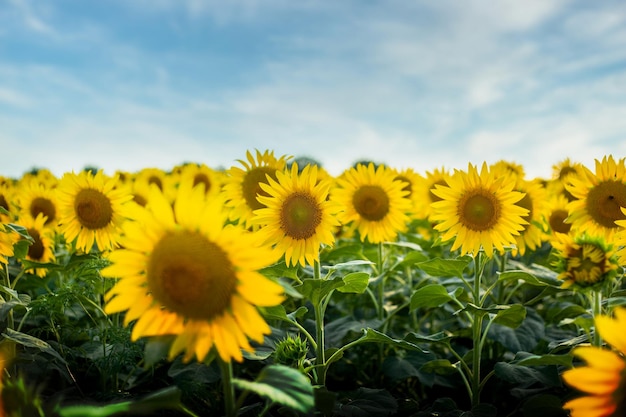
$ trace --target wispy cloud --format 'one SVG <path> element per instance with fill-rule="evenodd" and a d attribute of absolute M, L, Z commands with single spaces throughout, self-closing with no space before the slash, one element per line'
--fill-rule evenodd
<path fill-rule="evenodd" d="M 2 61 L 0 75 L 0 142 L 25 152 L 27 159 L 8 167 L 15 176 L 24 166 L 54 164 L 60 169 L 89 163 L 109 168 L 134 169 L 143 165 L 170 165 L 195 158 L 213 165 L 229 165 L 253 148 L 315 158 L 336 173 L 361 158 L 424 170 L 442 166 L 463 167 L 469 162 L 512 158 L 525 165 L 530 174 L 548 175 L 553 164 L 566 157 L 589 158 L 624 150 L 626 100 L 620 92 L 626 78 L 626 7 L 615 1 L 590 4 L 577 0 L 484 3 L 480 1 L 392 2 L 384 4 L 355 2 L 290 2 L 285 0 L 216 2 L 158 0 L 112 3 L 111 16 L 73 15 L 70 8 L 43 6 L 23 0 L 12 0 L 13 9 L 34 41 L 22 31 L 19 40 L 37 52 L 27 59 Z M 40 43 L 47 29 L 55 56 L 47 55 Z M 53 152 L 30 152 L 18 143 L 37 143 Z"/>

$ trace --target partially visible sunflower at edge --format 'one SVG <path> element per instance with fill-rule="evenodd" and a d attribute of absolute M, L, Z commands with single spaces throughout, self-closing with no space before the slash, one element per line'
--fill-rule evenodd
<path fill-rule="evenodd" d="M 450 250 L 454 251 L 460 248 L 461 255 L 472 253 L 475 257 L 482 248 L 487 256 L 493 256 L 494 248 L 501 252 L 505 252 L 505 246 L 514 245 L 517 237 L 528 222 L 523 217 L 528 215 L 528 210 L 516 204 L 524 197 L 523 193 L 514 190 L 515 180 L 508 176 L 495 176 L 494 171 L 490 171 L 487 164 L 483 163 L 480 171 L 469 162 L 467 171 L 457 170 L 446 179 L 447 185 L 437 185 L 432 192 L 443 200 L 432 203 L 433 212 L 432 219 L 437 223 L 433 228 L 442 233 L 441 241 L 445 242 L 455 239 Z"/>
<path fill-rule="evenodd" d="M 262 153 L 256 149 L 256 159 L 249 150 L 246 153 L 246 161 L 242 160 L 237 160 L 244 168 L 233 166 L 226 171 L 224 180 L 224 184 L 222 188 L 227 207 L 231 210 L 229 216 L 230 220 L 235 221 L 245 227 L 250 227 L 250 221 L 254 215 L 254 211 L 265 206 L 257 200 L 258 195 L 266 195 L 266 192 L 261 188 L 260 183 L 267 183 L 269 178 L 276 179 L 276 172 L 284 170 L 289 157 L 285 155 L 276 158 L 273 151 L 266 150 Z"/>
<path fill-rule="evenodd" d="M 59 205 L 59 232 L 64 235 L 67 243 L 75 242 L 77 250 L 85 252 L 91 251 L 95 243 L 100 251 L 104 251 L 114 248 L 117 244 L 122 224 L 129 215 L 129 207 L 127 203 L 133 199 L 127 187 L 117 187 L 117 177 L 109 177 L 99 170 L 95 175 L 90 171 L 82 171 L 78 173 L 67 173 L 63 175 L 57 188 L 57 193 Z"/>
<path fill-rule="evenodd" d="M 612 156 L 606 156 L 600 161 L 595 159 L 595 173 L 591 172 L 588 168 L 583 166 L 581 175 L 568 176 L 568 181 L 565 185 L 566 189 L 577 199 L 568 204 L 569 217 L 567 221 L 572 224 L 572 228 L 577 234 L 585 232 L 594 235 L 602 235 L 610 240 L 620 227 L 615 221 L 626 220 L 626 215 L 621 211 L 621 207 L 626 207 L 626 169 L 624 158 L 615 161 Z"/>
<path fill-rule="evenodd" d="M 618 306 L 614 311 L 614 318 L 606 315 L 595 316 L 595 324 L 596 330 L 601 336 L 613 349 L 609 349 L 595 346 L 580 346 L 573 349 L 573 354 L 585 361 L 586 365 L 573 368 L 566 371 L 562 374 L 562 379 L 569 385 L 584 395 L 567 401 L 562 407 L 570 411 L 570 417 L 621 417 L 626 415 L 626 364 L 624 356 L 626 352 L 626 309 Z"/>
<path fill-rule="evenodd" d="M 573 286 L 578 289 L 599 289 L 617 275 L 618 259 L 613 245 L 607 242 L 603 236 L 591 236 L 587 234 L 575 235 L 562 233 L 555 236 L 551 241 L 554 250 L 555 260 L 553 264 L 559 274 L 557 278 L 563 281 L 562 287 L 567 288 Z"/>
<path fill-rule="evenodd" d="M 168 355 L 170 361 L 183 352 L 183 361 L 195 358 L 202 362 L 214 346 L 223 361 L 243 361 L 242 350 L 253 351 L 248 338 L 260 343 L 271 330 L 258 311 L 256 306 L 274 306 L 283 301 L 283 287 L 257 272 L 277 260 L 278 254 L 263 244 L 255 234 L 235 225 L 225 225 L 227 217 L 221 199 L 206 199 L 203 187 L 180 187 L 173 205 L 157 188 L 153 187 L 146 207 L 136 219 L 125 223 L 122 241 L 123 249 L 114 250 L 108 257 L 112 264 L 101 271 L 104 276 L 121 278 L 105 296 L 107 314 L 125 312 L 125 325 L 134 322 L 131 335 L 133 341 L 143 337 L 162 336 L 173 336 Z"/>
<path fill-rule="evenodd" d="M 334 229 L 340 225 L 334 215 L 334 209 L 332 204 L 328 199 L 329 190 L 333 182 L 332 178 L 319 179 L 317 165 L 306 165 L 299 174 L 298 164 L 294 162 L 289 170 L 276 173 L 276 180 L 268 178 L 268 183 L 260 183 L 261 188 L 268 195 L 260 195 L 257 200 L 266 207 L 254 211 L 255 217 L 251 220 L 251 224 L 257 224 L 261 226 L 257 232 L 269 245 L 275 246 L 280 253 L 284 255 L 287 266 L 299 264 L 303 266 L 312 265 L 319 260 L 320 245 L 331 245 L 335 242 Z"/>
<path fill-rule="evenodd" d="M 336 185 L 331 191 L 331 201 L 337 205 L 337 218 L 343 225 L 353 224 L 360 236 L 361 241 L 367 240 L 371 243 L 379 243 L 396 239 L 398 233 L 406 230 L 409 219 L 408 214 L 412 207 L 411 202 L 407 196 L 406 183 L 397 178 L 397 173 L 392 169 L 384 165 L 374 166 L 373 162 L 367 165 L 359 164 L 344 171 L 336 180 Z"/>

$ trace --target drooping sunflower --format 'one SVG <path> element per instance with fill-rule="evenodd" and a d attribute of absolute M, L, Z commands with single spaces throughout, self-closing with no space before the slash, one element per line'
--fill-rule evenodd
<path fill-rule="evenodd" d="M 367 240 L 372 243 L 379 243 L 395 239 L 398 233 L 405 230 L 409 219 L 408 213 L 411 208 L 411 201 L 407 196 L 406 183 L 398 178 L 394 170 L 384 165 L 374 166 L 373 162 L 367 165 L 359 163 L 343 172 L 336 180 L 336 186 L 332 189 L 330 198 L 337 207 L 337 217 L 342 224 L 348 224 L 353 223 L 359 234 L 361 241 Z"/>
<path fill-rule="evenodd" d="M 18 224 L 24 227 L 33 241 L 29 246 L 26 256 L 27 260 L 44 263 L 54 262 L 55 258 L 54 251 L 55 240 L 54 239 L 54 229 L 45 226 L 46 217 L 41 213 L 35 218 L 28 216 L 18 219 Z M 48 272 L 46 268 L 33 268 L 33 272 L 40 277 L 45 277 Z"/>
<path fill-rule="evenodd" d="M 66 173 L 61 179 L 57 189 L 57 194 L 59 205 L 59 232 L 64 235 L 67 243 L 76 242 L 76 248 L 81 251 L 90 252 L 95 242 L 99 250 L 103 251 L 111 249 L 117 245 L 121 225 L 129 215 L 127 202 L 133 199 L 127 187 L 116 187 L 117 182 L 116 177 L 108 177 L 101 170 L 94 174 L 90 171 L 82 171 L 78 173 Z"/>
<path fill-rule="evenodd" d="M 268 195 L 260 195 L 257 200 L 266 207 L 255 210 L 251 223 L 261 226 L 257 232 L 268 244 L 275 246 L 280 253 L 284 255 L 287 266 L 299 264 L 303 266 L 312 265 L 319 260 L 319 253 L 321 245 L 332 245 L 335 240 L 334 232 L 339 223 L 334 214 L 334 206 L 328 199 L 329 190 L 332 184 L 332 178 L 319 179 L 317 165 L 306 165 L 300 173 L 297 163 L 293 163 L 290 170 L 276 173 L 276 180 L 269 178 L 267 183 L 260 183 L 261 188 Z"/>
<path fill-rule="evenodd" d="M 108 257 L 113 264 L 101 270 L 104 276 L 121 278 L 106 295 L 105 312 L 110 313 L 125 312 L 125 324 L 134 323 L 131 335 L 133 341 L 143 337 L 170 335 L 175 337 L 169 349 L 169 360 L 183 352 L 185 362 L 195 357 L 202 362 L 213 346 L 224 361 L 242 360 L 242 349 L 252 351 L 248 338 L 260 342 L 271 330 L 257 310 L 256 306 L 273 306 L 283 301 L 283 290 L 280 285 L 264 277 L 257 271 L 278 260 L 276 252 L 261 244 L 259 237 L 239 226 L 225 225 L 226 216 L 221 199 L 207 199 L 201 187 L 179 189 L 173 207 L 158 189 L 153 187 L 148 203 L 139 217 L 124 224 L 123 248 L 112 251 Z"/>
<path fill-rule="evenodd" d="M 523 216 L 528 216 L 528 210 L 516 204 L 524 197 L 523 193 L 513 190 L 516 181 L 509 176 L 496 176 L 484 162 L 479 173 L 477 167 L 469 162 L 467 171 L 455 169 L 454 173 L 447 178 L 447 186 L 437 185 L 432 192 L 443 200 L 432 203 L 433 212 L 432 219 L 438 223 L 433 227 L 442 233 L 441 240 L 445 242 L 454 239 L 451 250 L 461 249 L 461 255 L 469 253 L 477 255 L 482 247 L 488 257 L 493 256 L 494 248 L 503 253 L 506 246 L 515 244 L 515 236 L 519 235 L 527 223 Z"/>
<path fill-rule="evenodd" d="M 266 195 L 265 191 L 260 187 L 260 183 L 268 183 L 267 178 L 276 179 L 276 172 L 284 170 L 289 157 L 285 155 L 276 158 L 273 151 L 266 150 L 262 153 L 256 149 L 256 159 L 249 150 L 246 154 L 247 161 L 237 160 L 244 168 L 233 166 L 226 171 L 225 181 L 223 189 L 227 207 L 231 209 L 230 215 L 230 219 L 238 222 L 245 227 L 251 226 L 248 224 L 254 215 L 254 210 L 265 207 L 256 199 L 260 195 Z"/>
<path fill-rule="evenodd" d="M 568 181 L 565 185 L 566 189 L 576 198 L 568 204 L 569 217 L 568 222 L 572 223 L 572 229 L 579 233 L 587 232 L 594 235 L 602 235 L 610 240 L 619 227 L 615 222 L 619 220 L 626 220 L 626 215 L 621 211 L 621 207 L 626 207 L 626 167 L 624 158 L 616 160 L 610 155 L 603 157 L 602 161 L 595 159 L 595 174 L 586 167 L 582 167 L 582 175 L 568 176 Z"/>
<path fill-rule="evenodd" d="M 558 278 L 564 281 L 561 287 L 566 288 L 573 286 L 582 290 L 590 288 L 597 289 L 609 281 L 616 275 L 618 267 L 618 259 L 614 247 L 601 236 L 592 236 L 585 234 L 575 236 L 570 233 L 556 235 L 551 241 L 555 256 L 554 266 L 559 274 Z"/>
<path fill-rule="evenodd" d="M 624 357 L 626 353 L 626 338 L 624 338 L 624 330 L 626 326 L 626 309 L 618 306 L 614 311 L 614 318 L 607 315 L 600 315 L 595 317 L 595 327 L 602 337 L 613 349 L 594 346 L 581 346 L 574 349 L 573 354 L 585 361 L 586 365 L 573 368 L 566 371 L 562 374 L 562 378 L 567 384 L 586 395 L 567 401 L 562 407 L 570 412 L 571 417 L 620 417 L 626 415 L 626 363 Z"/>

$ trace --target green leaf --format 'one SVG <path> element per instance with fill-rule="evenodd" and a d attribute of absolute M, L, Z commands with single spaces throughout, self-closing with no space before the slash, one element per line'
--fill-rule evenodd
<path fill-rule="evenodd" d="M 309 379 L 297 370 L 288 367 L 283 365 L 269 365 L 262 369 L 255 381 L 250 381 L 237 379 L 232 380 L 235 386 L 243 390 L 247 390 L 255 393 L 272 401 L 283 405 L 300 412 L 306 413 L 311 411 L 314 407 L 314 401 L 313 388 Z"/>
<path fill-rule="evenodd" d="M 368 260 L 351 260 L 353 261 L 349 261 L 341 263 L 336 264 L 329 267 L 330 272 L 331 271 L 336 271 L 344 269 L 352 269 L 356 266 L 368 265 L 366 266 L 374 265 L 374 262 L 372 262 Z"/>
<path fill-rule="evenodd" d="M 412 311 L 418 308 L 429 308 L 438 307 L 452 300 L 453 298 L 448 292 L 444 286 L 439 284 L 430 284 L 416 290 L 412 295 L 410 301 L 410 310 Z"/>
<path fill-rule="evenodd" d="M 298 268 L 294 267 L 289 267 L 283 262 L 282 262 L 264 268 L 259 271 L 261 273 L 265 276 L 271 278 L 279 279 L 280 278 L 288 278 L 299 282 L 298 273 Z"/>
<path fill-rule="evenodd" d="M 519 327 L 524 320 L 526 316 L 526 308 L 522 305 L 518 304 L 514 304 L 506 307 L 508 308 L 499 311 L 494 318 L 492 322 L 506 326 L 510 328 L 515 328 Z"/>
<path fill-rule="evenodd" d="M 43 352 L 47 353 L 59 360 L 61 363 L 65 364 L 66 362 L 60 354 L 55 350 L 46 342 L 40 339 L 30 335 L 17 331 L 7 328 L 2 335 L 7 339 L 24 346 L 38 349 Z"/>
<path fill-rule="evenodd" d="M 416 344 L 405 340 L 395 339 L 390 337 L 385 334 L 370 328 L 366 328 L 368 329 L 363 329 L 364 333 L 358 341 L 359 342 L 372 342 L 388 344 L 400 348 L 410 350 L 415 350 L 423 352 L 427 352 Z"/>
<path fill-rule="evenodd" d="M 355 392 L 348 393 L 345 398 L 341 398 L 341 400 L 334 411 L 333 416 L 340 417 L 378 417 L 395 415 L 398 408 L 397 400 L 387 391 L 383 389 L 374 389 L 362 387 Z"/>
<path fill-rule="evenodd" d="M 344 293 L 355 293 L 360 294 L 364 292 L 367 288 L 369 280 L 370 274 L 363 272 L 354 272 L 346 275 L 342 278 L 345 286 L 337 287 L 337 291 Z"/>
<path fill-rule="evenodd" d="M 434 277 L 457 277 L 461 278 L 466 267 L 472 261 L 472 257 L 466 255 L 455 259 L 448 259 L 436 258 L 423 262 L 416 263 L 416 266 L 428 274 Z"/>
<path fill-rule="evenodd" d="M 310 300 L 313 305 L 317 305 L 329 294 L 336 289 L 345 285 L 344 281 L 339 277 L 335 277 L 334 279 L 326 280 L 309 278 L 303 280 L 302 285 L 295 288 L 307 299 Z"/>
<path fill-rule="evenodd" d="M 503 362 L 499 362 L 494 365 L 495 374 L 503 380 L 522 387 L 528 387 L 536 383 L 549 387 L 561 386 L 561 380 L 556 366 L 532 367 L 517 365 Z"/>
<path fill-rule="evenodd" d="M 420 371 L 439 374 L 444 375 L 450 374 L 458 372 L 457 368 L 447 359 L 436 359 L 425 363 L 424 365 L 420 367 Z"/>
<path fill-rule="evenodd" d="M 525 352 L 518 352 L 513 362 L 512 363 L 516 365 L 531 366 L 539 366 L 554 365 L 572 368 L 573 356 L 569 354 L 553 354 L 537 355 Z"/>
<path fill-rule="evenodd" d="M 124 413 L 124 415 L 152 415 L 156 412 L 166 409 L 178 410 L 192 416 L 196 415 L 183 407 L 181 403 L 181 391 L 176 387 L 168 387 L 147 396 L 137 401 L 127 401 L 113 404 L 103 405 L 78 405 L 61 407 L 54 411 L 61 417 L 108 417 Z"/>

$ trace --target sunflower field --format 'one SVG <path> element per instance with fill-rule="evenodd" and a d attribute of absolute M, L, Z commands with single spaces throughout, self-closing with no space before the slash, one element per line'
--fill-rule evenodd
<path fill-rule="evenodd" d="M 254 150 L 227 169 L 215 169 L 201 163 L 184 163 L 168 171 L 147 167 L 139 171 L 107 174 L 93 167 L 56 176 L 46 169 L 33 170 L 18 178 L 0 177 L 0 416 L 348 416 L 483 417 L 510 416 L 626 416 L 626 292 L 623 281 L 626 254 L 626 161 L 607 155 L 590 167 L 567 158 L 554 164 L 552 178 L 527 178 L 523 166 L 510 161 L 420 172 L 367 161 L 357 162 L 335 177 L 313 160 Z"/>

